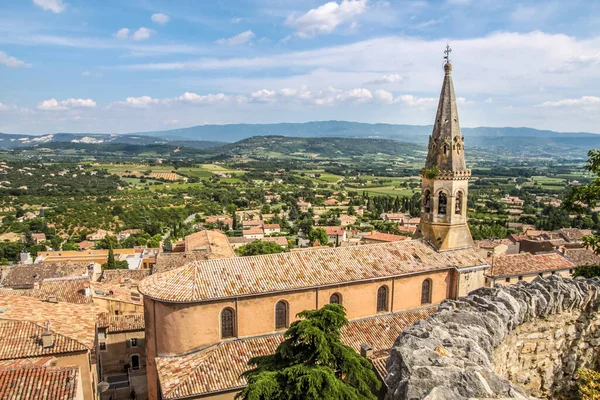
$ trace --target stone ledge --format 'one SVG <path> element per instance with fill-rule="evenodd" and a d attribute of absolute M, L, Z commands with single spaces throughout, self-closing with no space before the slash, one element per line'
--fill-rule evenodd
<path fill-rule="evenodd" d="M 533 398 L 519 383 L 515 383 L 495 372 L 495 350 L 501 346 L 509 335 L 519 327 L 544 321 L 545 327 L 539 331 L 555 328 L 552 334 L 560 338 L 555 341 L 563 345 L 561 336 L 565 334 L 564 326 L 548 326 L 560 315 L 575 315 L 580 320 L 591 316 L 595 326 L 584 328 L 593 332 L 600 331 L 600 317 L 598 311 L 600 307 L 600 279 L 565 279 L 557 275 L 546 278 L 536 278 L 533 282 L 492 288 L 480 288 L 457 300 L 446 300 L 428 320 L 420 321 L 405 329 L 396 341 L 387 363 L 388 375 L 385 380 L 388 390 L 386 400 L 397 399 L 426 399 L 430 400 L 453 399 L 470 399 Z M 584 348 L 594 341 L 586 338 L 585 343 L 580 340 L 571 342 L 575 349 Z M 573 349 L 560 348 L 562 352 L 568 356 L 564 363 L 573 362 Z M 529 344 L 521 350 L 524 355 L 537 350 Z M 537 335 L 529 335 L 532 341 Z M 573 370 L 572 366 L 564 370 Z M 562 367 L 558 367 L 562 374 Z"/>

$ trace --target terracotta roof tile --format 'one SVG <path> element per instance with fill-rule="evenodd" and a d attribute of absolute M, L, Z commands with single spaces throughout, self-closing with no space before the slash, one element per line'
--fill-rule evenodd
<path fill-rule="evenodd" d="M 142 305 L 143 303 L 143 298 L 139 292 L 136 284 L 118 283 L 92 282 L 90 283 L 92 296 L 94 298 L 99 298 L 133 304 Z"/>
<path fill-rule="evenodd" d="M 123 269 L 116 269 L 114 270 L 104 270 L 101 277 L 100 281 L 104 283 L 123 283 L 127 281 L 138 282 L 150 275 L 150 269 L 139 269 L 135 270 Z"/>
<path fill-rule="evenodd" d="M 491 268 L 488 273 L 489 276 L 498 277 L 510 276 L 527 274 L 568 269 L 574 268 L 576 266 L 561 254 L 557 253 L 538 254 L 534 255 L 529 253 L 520 253 L 511 255 L 504 255 L 496 257 L 492 260 L 490 259 Z"/>
<path fill-rule="evenodd" d="M 27 321 L 4 321 L 0 320 L 0 360 L 20 358 L 45 356 L 55 354 L 78 352 L 85 352 L 88 350 L 82 343 L 54 332 L 54 346 L 45 348 L 42 345 L 42 333 L 45 332 L 45 328 Z M 52 331 L 52 324 L 49 329 Z"/>
<path fill-rule="evenodd" d="M 86 292 L 90 285 L 89 279 L 86 277 L 81 278 L 77 277 L 71 278 L 59 278 L 45 279 L 41 284 L 40 288 L 28 289 L 0 289 L 0 294 L 33 297 L 47 301 L 49 297 L 54 296 L 57 301 L 66 302 L 76 304 L 88 304 L 92 303 L 92 297 L 87 295 Z"/>
<path fill-rule="evenodd" d="M 230 245 L 226 236 L 221 231 L 215 230 L 205 230 L 186 236 L 184 241 L 185 245 L 185 252 L 202 251 L 206 254 L 206 257 L 211 259 L 214 258 L 235 257 L 235 254 Z"/>
<path fill-rule="evenodd" d="M 40 263 L 38 264 L 28 264 L 13 266 L 8 272 L 2 283 L 4 287 L 13 288 L 33 288 L 35 282 L 40 282 L 45 279 L 50 278 L 73 277 L 80 277 L 88 274 L 88 267 L 90 263 Z"/>
<path fill-rule="evenodd" d="M 77 379 L 79 379 L 78 367 L 74 366 L 58 368 L 45 367 L 10 369 L 0 370 L 0 398 L 4 400 L 72 400 L 76 398 L 77 394 Z"/>
<path fill-rule="evenodd" d="M 586 236 L 590 236 L 592 235 L 592 231 L 588 229 L 588 230 L 581 229 L 575 228 L 564 228 L 559 230 L 560 235 L 564 237 L 567 241 L 574 241 L 581 240 Z"/>
<path fill-rule="evenodd" d="M 566 257 L 570 260 L 577 266 L 596 265 L 600 265 L 600 255 L 598 255 L 591 250 L 583 248 L 579 248 L 577 249 L 566 249 Z"/>
<path fill-rule="evenodd" d="M 363 238 L 366 240 L 368 240 L 384 242 L 394 242 L 406 240 L 410 239 L 410 237 L 406 236 L 376 232 L 374 232 L 370 235 L 368 235 Z"/>
<path fill-rule="evenodd" d="M 141 293 L 154 299 L 173 302 L 197 302 L 221 298 L 291 290 L 335 284 L 443 269 L 488 265 L 475 250 L 467 249 L 440 253 L 420 240 L 408 240 L 399 242 L 335 248 L 321 248 L 307 251 L 192 262 L 183 267 L 158 274 L 154 274 L 142 281 L 139 288 Z"/>
<path fill-rule="evenodd" d="M 188 396 L 196 396 L 213 392 L 244 387 L 247 381 L 239 376 L 247 369 L 248 360 L 253 357 L 272 354 L 283 340 L 283 334 L 277 334 L 223 342 L 200 351 L 179 357 L 157 357 L 156 362 L 163 398 L 168 399 L 176 399 Z M 428 318 L 438 307 L 429 307 L 424 309 L 384 315 L 352 321 L 342 329 L 342 341 L 359 352 L 361 344 L 368 343 L 374 350 L 374 364 L 380 376 L 385 376 L 385 360 L 381 361 L 384 353 L 391 348 L 402 329 L 418 320 Z"/>
<path fill-rule="evenodd" d="M 97 326 L 107 328 L 108 333 L 126 332 L 135 331 L 143 331 L 145 328 L 144 314 L 142 313 L 115 315 L 110 315 L 106 312 L 99 315 Z"/>
<path fill-rule="evenodd" d="M 46 321 L 50 321 L 52 331 L 67 337 L 78 341 L 83 344 L 89 349 L 93 349 L 95 341 L 95 324 L 100 311 L 98 307 L 92 304 L 73 304 L 62 302 L 52 303 L 34 298 L 23 296 L 11 296 L 0 294 L 0 308 L 4 310 L 0 315 L 0 319 L 28 321 L 43 326 Z"/>

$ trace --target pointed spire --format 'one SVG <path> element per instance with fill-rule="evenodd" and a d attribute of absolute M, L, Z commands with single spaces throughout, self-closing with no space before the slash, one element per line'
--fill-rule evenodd
<path fill-rule="evenodd" d="M 460 130 L 456 100 L 452 78 L 452 65 L 449 59 L 449 55 L 452 50 L 448 45 L 444 53 L 444 67 L 445 75 L 439 100 L 435 123 L 432 134 L 429 141 L 429 150 L 426 163 L 426 168 L 433 168 L 437 167 L 440 171 L 465 171 L 466 169 L 464 154 L 464 139 Z"/>

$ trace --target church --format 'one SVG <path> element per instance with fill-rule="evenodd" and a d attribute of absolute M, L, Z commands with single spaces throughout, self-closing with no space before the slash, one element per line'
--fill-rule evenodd
<path fill-rule="evenodd" d="M 490 266 L 475 250 L 467 222 L 468 181 L 471 173 L 465 166 L 464 139 L 461 134 L 452 77 L 452 66 L 446 57 L 443 83 L 425 167 L 421 172 L 422 182 L 421 221 L 413 240 L 349 247 L 327 248 L 259 256 L 218 258 L 201 260 L 193 258 L 185 265 L 149 276 L 141 282 L 139 289 L 144 298 L 148 391 L 150 399 L 233 399 L 246 383 L 240 376 L 251 357 L 272 353 L 283 340 L 283 334 L 299 312 L 308 309 L 318 309 L 329 303 L 344 305 L 350 322 L 342 331 L 343 341 L 369 360 L 382 380 L 386 375 L 386 362 L 390 349 L 403 328 L 430 315 L 441 301 L 458 297 L 485 285 L 484 271 Z"/>

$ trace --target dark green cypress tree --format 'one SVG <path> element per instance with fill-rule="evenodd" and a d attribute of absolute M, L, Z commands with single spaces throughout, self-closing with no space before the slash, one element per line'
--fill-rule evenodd
<path fill-rule="evenodd" d="M 373 393 L 380 389 L 381 385 L 369 361 L 341 342 L 340 329 L 348 323 L 344 309 L 341 305 L 329 304 L 318 310 L 306 310 L 298 314 L 299 319 L 293 323 L 285 334 L 285 341 L 281 343 L 274 354 L 251 359 L 248 364 L 254 368 L 242 374 L 248 380 L 248 385 L 235 399 L 252 400 L 335 400 L 339 399 L 352 400 L 373 400 L 377 398 Z"/>
<path fill-rule="evenodd" d="M 113 248 L 112 244 L 113 243 L 109 241 L 109 248 L 108 257 L 106 265 L 106 269 L 116 269 L 116 265 Z"/>

